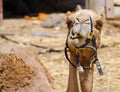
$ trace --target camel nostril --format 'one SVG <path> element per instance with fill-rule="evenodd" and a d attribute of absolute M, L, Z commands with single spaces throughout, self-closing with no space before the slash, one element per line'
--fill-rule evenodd
<path fill-rule="evenodd" d="M 74 37 L 75 34 L 72 30 L 72 34 Z"/>
<path fill-rule="evenodd" d="M 81 33 L 77 32 L 72 31 L 72 36 L 80 36 L 80 34 Z"/>
<path fill-rule="evenodd" d="M 77 32 L 77 36 L 80 36 L 79 32 L 78 34 Z"/>

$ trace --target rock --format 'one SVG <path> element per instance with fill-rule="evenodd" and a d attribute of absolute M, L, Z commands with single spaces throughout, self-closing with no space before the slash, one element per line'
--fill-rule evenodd
<path fill-rule="evenodd" d="M 54 13 L 50 15 L 49 16 L 46 20 L 45 18 L 45 22 L 44 20 L 42 24 L 41 25 L 41 26 L 46 28 L 50 28 L 58 26 L 61 26 L 62 23 L 65 22 L 66 18 L 66 15 L 62 13 Z"/>

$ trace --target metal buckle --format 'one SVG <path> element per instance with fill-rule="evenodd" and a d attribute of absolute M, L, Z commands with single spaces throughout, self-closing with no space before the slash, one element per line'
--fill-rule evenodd
<path fill-rule="evenodd" d="M 92 39 L 92 38 L 94 34 L 95 33 L 91 32 L 88 34 L 88 39 Z"/>

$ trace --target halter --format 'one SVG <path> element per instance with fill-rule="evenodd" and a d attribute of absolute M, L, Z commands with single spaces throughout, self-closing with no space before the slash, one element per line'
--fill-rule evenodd
<path fill-rule="evenodd" d="M 102 72 L 101 66 L 98 59 L 97 54 L 96 38 L 95 37 L 93 34 L 93 29 L 92 20 L 91 16 L 89 16 L 90 22 L 90 29 L 91 27 L 90 35 L 91 33 L 90 37 L 85 40 L 85 44 L 84 44 L 80 47 L 75 49 L 77 50 L 75 51 L 79 51 L 81 50 L 79 49 L 84 49 L 88 48 L 92 49 L 94 53 L 91 59 L 90 58 L 91 62 L 90 60 L 90 65 L 89 66 L 81 67 L 85 70 L 87 69 L 91 69 L 92 62 L 93 63 L 95 63 L 97 67 L 98 71 L 100 75 L 103 75 L 103 70 Z M 67 37 L 66 42 L 66 46 L 64 50 L 64 51 L 66 58 L 71 65 L 76 69 L 79 68 L 77 67 L 81 65 L 76 65 L 72 63 L 68 56 L 67 51 L 69 49 L 67 41 L 68 41 L 68 36 L 70 32 L 69 31 Z M 91 46 L 87 45 L 90 43 L 91 40 L 93 45 L 92 46 L 90 45 Z M 77 58 L 81 57 L 77 54 L 77 52 L 76 53 Z M 76 63 L 80 63 L 80 59 L 79 62 Z"/>

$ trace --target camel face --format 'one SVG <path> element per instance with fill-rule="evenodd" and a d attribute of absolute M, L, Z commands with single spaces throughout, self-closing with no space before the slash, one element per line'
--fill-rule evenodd
<path fill-rule="evenodd" d="M 92 27 L 91 28 L 92 21 L 90 20 L 90 16 L 83 13 L 82 13 L 78 15 L 77 18 L 72 21 L 72 24 L 70 28 L 70 32 L 68 36 L 68 42 L 69 46 L 71 46 L 73 48 L 78 48 L 82 46 L 84 44 L 85 44 L 86 39 L 90 36 L 91 29 Z"/>

